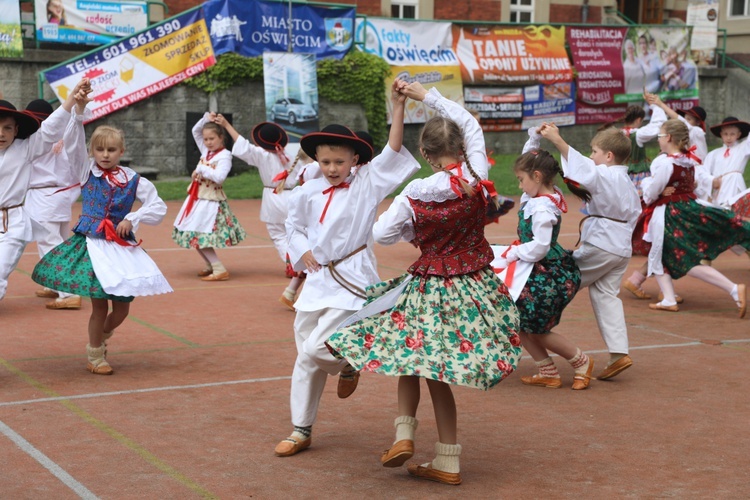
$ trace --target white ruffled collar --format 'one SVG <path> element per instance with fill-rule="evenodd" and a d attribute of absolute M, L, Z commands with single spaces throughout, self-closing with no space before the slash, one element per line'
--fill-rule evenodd
<path fill-rule="evenodd" d="M 428 177 L 411 181 L 401 193 L 409 198 L 419 200 L 425 202 L 442 202 L 455 199 L 459 197 L 457 193 L 453 191 L 450 179 L 452 175 L 444 171 L 439 171 Z M 462 164 L 463 177 L 471 186 L 477 186 L 477 181 L 472 175 L 466 175 L 468 170 L 464 161 Z"/>
<path fill-rule="evenodd" d="M 124 181 L 128 181 L 133 178 L 137 173 L 130 168 L 118 165 L 121 173 L 119 174 L 114 174 L 117 176 L 124 176 Z M 96 162 L 92 161 L 91 172 L 95 177 L 102 177 L 104 170 L 99 167 Z"/>
<path fill-rule="evenodd" d="M 524 219 L 527 219 L 535 213 L 543 211 L 549 212 L 557 217 L 562 215 L 563 212 L 560 208 L 550 197 L 551 195 L 560 205 L 565 201 L 562 192 L 555 186 L 555 192 L 549 196 L 542 196 L 530 197 L 527 193 L 523 193 L 520 201 Z"/>

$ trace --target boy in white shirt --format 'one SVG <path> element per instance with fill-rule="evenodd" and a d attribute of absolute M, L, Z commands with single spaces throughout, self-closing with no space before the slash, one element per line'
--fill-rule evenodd
<path fill-rule="evenodd" d="M 544 123 L 538 132 L 548 140 L 560 151 L 564 176 L 590 191 L 592 197 L 588 205 L 589 214 L 582 222 L 581 246 L 572 254 L 581 272 L 581 288 L 588 287 L 593 310 L 602 336 L 610 353 L 610 359 L 606 368 L 596 378 L 601 380 L 614 377 L 633 364 L 628 354 L 628 338 L 622 303 L 618 297 L 621 281 L 632 254 L 631 237 L 642 208 L 637 191 L 628 176 L 626 162 L 631 150 L 631 141 L 618 131 L 611 129 L 601 131 L 591 141 L 592 152 L 590 158 L 586 158 L 565 142 L 554 124 Z"/>
<path fill-rule="evenodd" d="M 290 198 L 286 224 L 289 241 L 288 252 L 295 271 L 307 271 L 306 284 L 296 301 L 295 338 L 298 353 L 292 377 L 290 400 L 293 433 L 276 446 L 275 455 L 284 457 L 293 455 L 309 447 L 311 443 L 311 432 L 328 375 L 341 373 L 337 392 L 340 398 L 347 398 L 356 388 L 359 376 L 345 361 L 333 357 L 325 343 L 341 322 L 361 308 L 365 300 L 365 287 L 380 282 L 372 249 L 372 228 L 379 204 L 402 183 L 419 169 L 419 164 L 402 145 L 404 104 L 405 98 L 398 90 L 407 84 L 397 79 L 392 86 L 393 118 L 388 144 L 380 155 L 369 162 L 373 154 L 373 148 L 348 128 L 340 125 L 329 125 L 319 132 L 308 134 L 301 139 L 301 148 L 320 165 L 323 177 L 310 180 L 293 190 Z M 350 171 L 356 164 L 363 164 L 353 176 Z"/>

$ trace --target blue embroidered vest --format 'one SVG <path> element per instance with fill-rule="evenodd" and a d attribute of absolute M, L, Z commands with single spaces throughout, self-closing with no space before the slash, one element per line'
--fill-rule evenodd
<path fill-rule="evenodd" d="M 132 211 L 132 207 L 136 198 L 136 193 L 140 175 L 136 174 L 123 188 L 110 185 L 104 177 L 97 177 L 90 173 L 89 178 L 82 188 L 82 213 L 76 225 L 73 229 L 73 232 L 94 238 L 105 238 L 104 231 L 96 232 L 103 219 L 107 218 L 111 220 L 116 228 L 126 215 Z M 127 239 L 135 241 L 133 233 Z"/>

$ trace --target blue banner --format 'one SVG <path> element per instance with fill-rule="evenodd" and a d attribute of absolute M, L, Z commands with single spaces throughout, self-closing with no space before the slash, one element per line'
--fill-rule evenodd
<path fill-rule="evenodd" d="M 352 46 L 355 14 L 355 8 L 327 8 L 296 4 L 292 5 L 292 15 L 290 20 L 288 3 L 239 0 L 212 0 L 203 4 L 203 8 L 215 54 L 234 52 L 250 57 L 259 56 L 265 51 L 280 52 L 288 52 L 291 30 L 291 42 L 294 53 L 314 53 L 317 59 L 328 58 L 342 58 Z"/>
<path fill-rule="evenodd" d="M 539 126 L 544 122 L 552 122 L 559 126 L 575 125 L 575 82 L 561 82 L 556 84 L 528 86 L 524 88 L 523 111 L 523 121 L 522 128 L 526 129 Z"/>

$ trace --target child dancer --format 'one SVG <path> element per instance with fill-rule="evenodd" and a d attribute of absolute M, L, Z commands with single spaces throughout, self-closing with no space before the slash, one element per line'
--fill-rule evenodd
<path fill-rule="evenodd" d="M 29 186 L 32 170 L 27 165 L 47 153 L 63 136 L 66 126 L 70 121 L 70 111 L 76 103 L 75 99 L 83 97 L 79 93 L 91 92 L 88 79 L 83 79 L 76 86 L 59 108 L 42 124 L 33 116 L 17 109 L 8 101 L 0 100 L 0 300 L 4 299 L 10 273 L 14 270 L 28 242 L 33 240 L 31 221 L 23 207 L 24 199 Z"/>
<path fill-rule="evenodd" d="M 707 175 L 701 181 L 705 187 L 704 191 L 709 194 L 704 198 L 716 205 L 725 208 L 731 208 L 738 198 L 747 194 L 747 188 L 743 176 L 746 164 L 750 158 L 750 141 L 744 140 L 750 132 L 750 123 L 739 120 L 734 117 L 726 117 L 721 124 L 709 128 L 716 137 L 721 137 L 724 147 L 713 150 L 705 157 L 704 171 Z M 750 212 L 740 214 L 745 217 L 750 216 Z"/>
<path fill-rule="evenodd" d="M 355 368 L 398 377 L 398 416 L 395 420 L 396 436 L 394 443 L 380 458 L 384 467 L 397 467 L 413 456 L 421 377 L 426 379 L 434 408 L 439 440 L 435 445 L 436 457 L 428 464 L 407 466 L 408 473 L 416 477 L 454 485 L 461 483 L 456 408 L 450 385 L 460 385 L 488 390 L 514 371 L 521 354 L 517 311 L 505 286 L 490 267 L 494 254 L 484 235 L 486 200 L 482 189 L 492 185 L 487 181 L 488 165 L 483 134 L 476 120 L 461 106 L 441 96 L 434 87 L 428 92 L 416 82 L 400 89 L 402 93 L 436 110 L 438 114 L 425 124 L 420 137 L 420 150 L 435 172 L 432 176 L 410 182 L 373 227 L 374 238 L 381 244 L 393 244 L 403 239 L 418 246 L 423 253 L 404 275 L 368 288 L 369 301 L 382 300 L 394 295 L 386 310 L 361 320 L 335 333 L 327 342 L 337 354 L 347 359 Z"/>
<path fill-rule="evenodd" d="M 516 302 L 520 317 L 520 335 L 524 346 L 532 357 L 539 370 L 537 375 L 521 377 L 523 384 L 554 388 L 560 388 L 562 384 L 558 370 L 547 351 L 552 351 L 568 360 L 575 372 L 572 390 L 582 390 L 588 388 L 595 362 L 563 336 L 551 331 L 559 322 L 563 310 L 576 294 L 581 282 L 581 274 L 572 256 L 557 243 L 562 213 L 567 213 L 567 205 L 561 192 L 553 182 L 558 174 L 564 178 L 558 162 L 546 151 L 532 147 L 534 141 L 530 140 L 525 144 L 524 153 L 515 161 L 514 170 L 519 181 L 519 188 L 523 190 L 518 229 L 520 244 L 512 245 L 505 256 L 509 263 L 518 260 L 535 264 Z M 585 189 L 569 182 L 569 190 L 588 203 L 592 195 Z"/>
<path fill-rule="evenodd" d="M 69 232 L 69 224 L 72 217 L 72 205 L 78 198 L 81 192 L 76 173 L 72 172 L 66 147 L 73 149 L 78 146 L 71 137 L 64 137 L 63 140 L 54 145 L 50 151 L 33 162 L 31 181 L 25 200 L 25 208 L 31 219 L 36 222 L 34 235 L 40 258 L 66 239 Z M 81 309 L 81 299 L 79 295 L 56 291 L 45 287 L 35 292 L 38 297 L 56 299 L 46 304 L 47 309 Z M 39 99 L 30 102 L 25 110 L 44 122 L 52 113 L 52 106 L 45 100 Z M 75 130 L 75 124 L 67 128 L 66 132 Z"/>
<path fill-rule="evenodd" d="M 91 297 L 92 311 L 88 326 L 87 369 L 93 374 L 112 375 L 113 369 L 107 361 L 107 342 L 129 314 L 129 307 L 135 296 L 145 296 L 172 292 L 171 287 L 154 262 L 141 247 L 134 234 L 141 223 L 155 225 L 161 222 L 168 208 L 159 197 L 153 184 L 130 169 L 119 165 L 119 161 L 125 149 L 124 138 L 120 130 L 107 126 L 99 126 L 91 136 L 90 147 L 91 160 L 85 161 L 85 137 L 83 132 L 82 115 L 87 100 L 78 102 L 76 119 L 79 136 L 76 141 L 82 155 L 70 158 L 81 182 L 83 199 L 82 213 L 73 231 L 73 235 L 44 256 L 34 269 L 32 279 L 38 284 L 62 291 Z M 142 205 L 139 210 L 131 211 L 136 198 Z"/>
<path fill-rule="evenodd" d="M 260 220 L 265 223 L 268 232 L 281 260 L 286 264 L 286 275 L 293 280 L 279 299 L 283 304 L 292 309 L 297 290 L 302 282 L 289 263 L 287 251 L 287 236 L 285 221 L 287 217 L 289 196 L 296 183 L 297 176 L 295 171 L 299 163 L 300 155 L 290 157 L 285 149 L 288 142 L 288 137 L 284 129 L 275 123 L 265 122 L 256 125 L 251 133 L 255 145 L 251 144 L 248 140 L 237 132 L 235 128 L 219 113 L 212 118 L 214 122 L 225 128 L 234 141 L 232 155 L 257 168 L 264 186 L 260 212 Z"/>
<path fill-rule="evenodd" d="M 664 111 L 667 119 L 678 119 L 684 123 L 688 127 L 689 133 L 689 145 L 696 148 L 691 152 L 702 160 L 706 157 L 708 151 L 706 140 L 705 122 L 706 114 L 705 110 L 699 106 L 695 106 L 686 112 L 673 110 L 662 101 L 658 94 L 648 94 L 644 94 L 647 101 L 651 106 L 659 108 Z"/>
<path fill-rule="evenodd" d="M 735 284 L 714 268 L 699 264 L 702 259 L 712 259 L 735 244 L 750 248 L 750 223 L 744 222 L 731 211 L 701 205 L 695 202 L 694 186 L 695 182 L 694 166 L 700 161 L 688 151 L 689 140 L 687 126 L 680 121 L 672 119 L 664 123 L 659 134 L 659 146 L 664 154 L 657 157 L 651 165 L 652 180 L 644 186 L 644 202 L 649 205 L 639 222 L 645 225 L 643 239 L 651 244 L 648 256 L 648 272 L 655 275 L 663 295 L 663 300 L 649 305 L 651 309 L 674 312 L 679 311 L 671 279 L 678 279 L 686 274 L 718 287 L 728 293 L 736 303 L 741 318 L 746 314 L 746 285 Z M 666 187 L 674 188 L 673 194 L 667 196 L 662 194 Z"/>
<path fill-rule="evenodd" d="M 219 125 L 211 121 L 212 115 L 207 111 L 191 130 L 202 157 L 192 176 L 192 182 L 188 190 L 189 194 L 175 220 L 172 239 L 183 248 L 195 248 L 204 260 L 206 267 L 197 274 L 204 281 L 225 281 L 229 279 L 229 273 L 217 256 L 215 248 L 223 248 L 237 245 L 246 237 L 246 233 L 229 207 L 222 185 L 231 170 L 232 154 L 224 148 L 225 129 Z"/>
<path fill-rule="evenodd" d="M 320 132 L 308 134 L 301 139 L 301 146 L 308 155 L 319 163 L 325 178 L 312 179 L 293 191 L 289 201 L 289 215 L 286 223 L 289 236 L 289 254 L 295 270 L 307 269 L 308 277 L 295 306 L 297 310 L 294 329 L 298 353 L 292 377 L 290 403 L 294 432 L 275 447 L 275 455 L 284 457 L 294 455 L 310 446 L 312 429 L 328 374 L 341 373 L 337 393 L 340 398 L 348 397 L 356 388 L 359 374 L 351 369 L 346 362 L 333 357 L 325 345 L 325 341 L 342 321 L 359 309 L 365 297 L 364 288 L 379 281 L 372 250 L 372 227 L 379 203 L 419 168 L 419 164 L 402 145 L 404 100 L 397 90 L 406 84 L 397 79 L 393 82 L 391 99 L 395 107 L 388 145 L 369 165 L 363 165 L 353 177 L 350 170 L 359 163 L 368 163 L 372 155 L 372 148 L 348 128 L 340 125 L 329 125 Z"/>
<path fill-rule="evenodd" d="M 591 303 L 598 326 L 610 354 L 608 365 L 596 379 L 610 379 L 633 365 L 629 355 L 627 330 L 622 303 L 618 296 L 622 279 L 630 260 L 632 233 L 641 212 L 641 203 L 636 189 L 628 177 L 627 168 L 624 164 L 630 153 L 631 145 L 629 140 L 617 131 L 612 129 L 601 131 L 591 141 L 592 154 L 590 159 L 584 157 L 562 139 L 556 125 L 544 123 L 539 132 L 561 152 L 563 176 L 587 189 L 592 194 L 588 206 L 590 214 L 582 222 L 581 247 L 573 252 L 573 258 L 581 272 L 581 288 L 588 287 Z"/>

